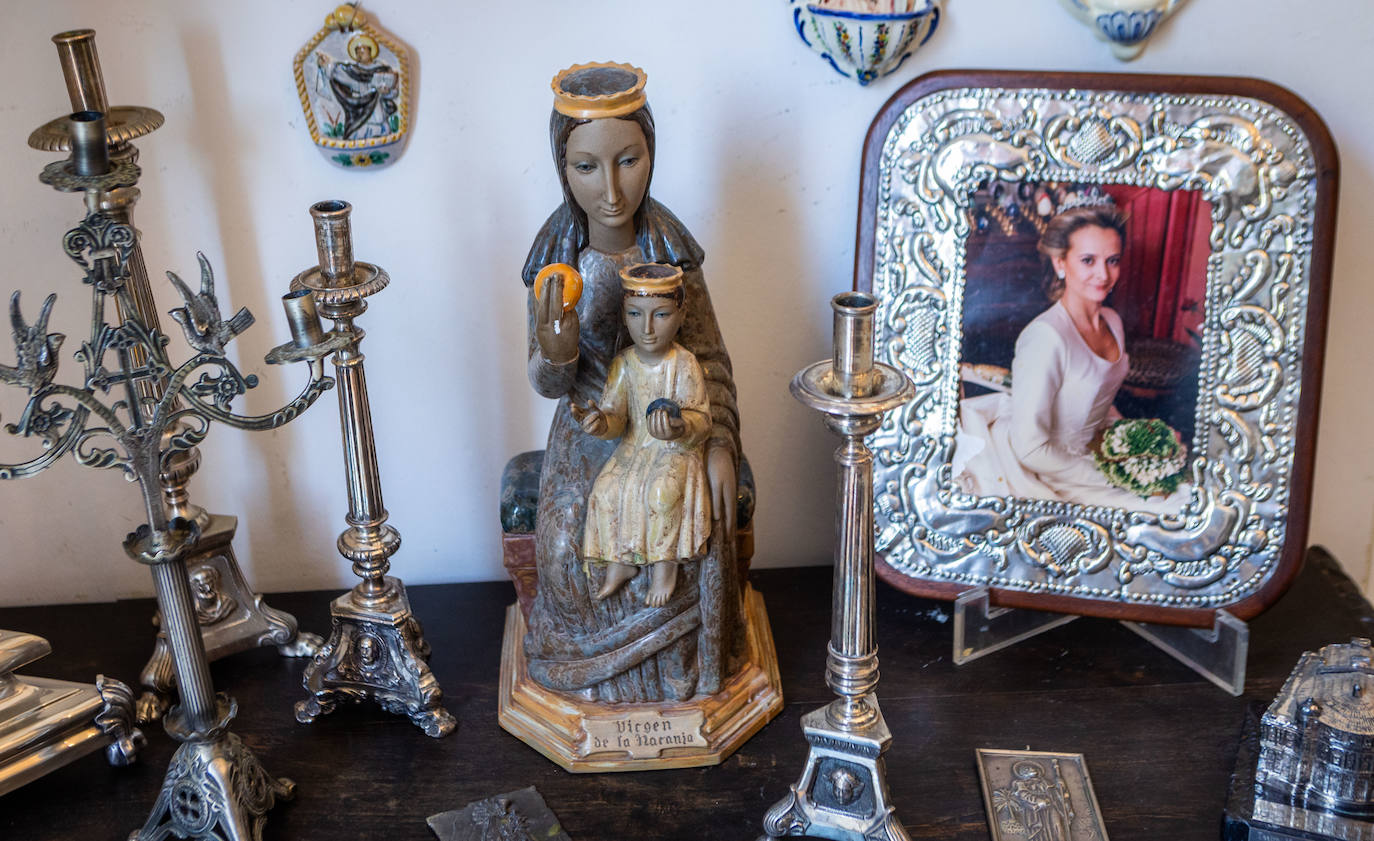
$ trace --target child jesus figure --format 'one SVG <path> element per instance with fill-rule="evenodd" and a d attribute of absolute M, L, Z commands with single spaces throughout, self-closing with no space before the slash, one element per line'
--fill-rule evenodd
<path fill-rule="evenodd" d="M 682 272 L 675 266 L 643 263 L 622 269 L 623 315 L 633 346 L 618 354 L 612 362 L 599 404 L 589 401 L 586 407 L 571 404 L 573 416 L 587 433 L 606 440 L 622 439 L 596 478 L 588 501 L 582 551 L 584 563 L 607 565 L 604 583 L 595 595 L 598 600 L 608 598 L 649 564 L 651 579 L 644 603 L 656 607 L 668 603 L 676 586 L 678 565 L 704 554 L 712 527 L 711 499 L 704 463 L 704 447 L 712 424 L 704 374 L 695 356 L 674 341 L 684 318 Z"/>

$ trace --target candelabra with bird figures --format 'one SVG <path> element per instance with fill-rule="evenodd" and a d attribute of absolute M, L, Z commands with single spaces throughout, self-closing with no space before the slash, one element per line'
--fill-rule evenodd
<path fill-rule="evenodd" d="M 112 162 L 104 113 L 86 110 L 73 115 L 66 127 L 72 156 L 45 169 L 44 181 L 94 198 L 92 211 L 63 237 L 63 251 L 80 266 L 92 299 L 91 334 L 72 355 L 82 368 L 79 386 L 55 381 L 64 334 L 48 331 L 56 294 L 48 295 L 31 324 L 23 315 L 18 291 L 9 302 L 17 364 L 0 366 L 0 383 L 27 390 L 28 400 L 17 421 L 5 427 L 12 434 L 40 441 L 43 452 L 28 462 L 0 465 L 0 480 L 32 477 L 70 453 L 82 466 L 120 470 L 139 487 L 147 521 L 123 541 L 125 553 L 151 570 L 179 702 L 163 716 L 165 729 L 180 744 L 171 761 L 160 794 L 144 827 L 130 836 L 137 841 L 162 841 L 168 837 L 246 841 L 259 838 L 266 812 L 278 797 L 290 797 L 295 784 L 269 775 L 246 745 L 229 728 L 238 708 L 232 698 L 214 693 L 197 607 L 203 605 L 193 591 L 186 564 L 202 547 L 202 528 L 197 519 L 168 512 L 164 477 L 205 438 L 214 421 L 245 430 L 274 430 L 295 418 L 333 385 L 321 360 L 348 342 L 344 335 L 323 336 L 307 296 L 287 296 L 293 340 L 268 354 L 268 363 L 308 361 L 309 379 L 296 398 L 268 415 L 236 415 L 230 403 L 258 384 L 256 375 L 243 375 L 225 354 L 228 343 L 254 322 L 246 308 L 223 319 L 209 262 L 198 254 L 201 278 L 198 291 L 168 273 L 184 304 L 172 312 L 193 354 L 177 366 L 168 355 L 169 337 L 143 317 L 132 282 L 137 243 L 135 228 L 98 206 L 101 193 L 133 186 L 139 169 L 129 157 Z"/>
<path fill-rule="evenodd" d="M 296 617 L 268 606 L 250 586 L 238 565 L 232 542 L 239 522 L 235 516 L 209 513 L 191 501 L 187 486 L 202 462 L 196 446 L 175 452 L 160 468 L 157 479 L 169 516 L 196 522 L 200 538 L 184 558 L 195 599 L 196 617 L 210 661 L 255 647 L 273 645 L 285 656 L 306 657 L 315 654 L 322 639 L 316 635 L 299 631 Z M 84 193 L 86 207 L 131 228 L 139 192 L 139 151 L 131 142 L 161 127 L 164 115 L 146 106 L 109 106 L 93 29 L 79 29 L 53 35 L 74 114 L 105 114 L 103 142 L 111 162 L 110 171 L 100 178 L 89 174 L 72 179 L 69 161 L 56 161 L 45 168 L 43 180 L 58 191 Z M 153 618 L 159 629 L 152 653 L 140 676 L 145 689 L 137 703 L 138 721 L 145 723 L 159 719 L 170 699 L 175 675 L 164 616 Z M 152 330 L 161 329 L 140 242 L 134 237 L 126 266 L 127 312 L 136 313 L 141 323 Z M 29 146 L 44 151 L 71 152 L 75 131 L 92 134 L 89 120 L 81 119 L 75 125 L 65 116 L 47 122 L 29 135 Z M 140 379 L 136 386 L 143 399 L 160 399 L 163 385 L 156 376 Z M 226 325 L 231 337 L 248 326 L 232 318 Z M 142 350 L 136 346 L 129 348 L 132 360 L 141 363 Z M 115 307 L 126 306 L 116 297 Z"/>

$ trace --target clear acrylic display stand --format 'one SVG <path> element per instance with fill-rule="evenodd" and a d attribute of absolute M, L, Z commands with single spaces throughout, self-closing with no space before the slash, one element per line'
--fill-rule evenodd
<path fill-rule="evenodd" d="M 1123 620 L 1122 624 L 1232 695 L 1238 696 L 1243 692 L 1249 632 L 1247 623 L 1222 610 L 1217 610 L 1213 628 L 1194 628 L 1143 623 Z M 993 606 L 988 588 L 974 588 L 964 592 L 955 599 L 953 630 L 953 658 L 956 665 L 961 665 L 1073 621 L 1077 615 Z"/>

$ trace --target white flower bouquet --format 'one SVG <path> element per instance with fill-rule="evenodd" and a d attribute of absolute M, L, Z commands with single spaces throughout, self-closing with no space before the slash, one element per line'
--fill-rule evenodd
<path fill-rule="evenodd" d="M 1117 420 L 1103 433 L 1100 444 L 1092 451 L 1094 461 L 1112 485 L 1144 498 L 1173 493 L 1184 479 L 1187 459 L 1187 451 L 1178 432 L 1161 419 L 1136 419 Z"/>

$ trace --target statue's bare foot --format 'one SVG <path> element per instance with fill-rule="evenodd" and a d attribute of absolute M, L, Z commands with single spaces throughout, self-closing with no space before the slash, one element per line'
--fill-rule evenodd
<path fill-rule="evenodd" d="M 652 565 L 650 590 L 645 598 L 646 605 L 654 607 L 661 606 L 667 603 L 676 585 L 678 565 L 670 561 L 662 561 Z"/>
<path fill-rule="evenodd" d="M 598 600 L 603 600 L 615 592 L 638 573 L 638 567 L 630 564 L 610 563 L 603 584 L 594 597 Z"/>

